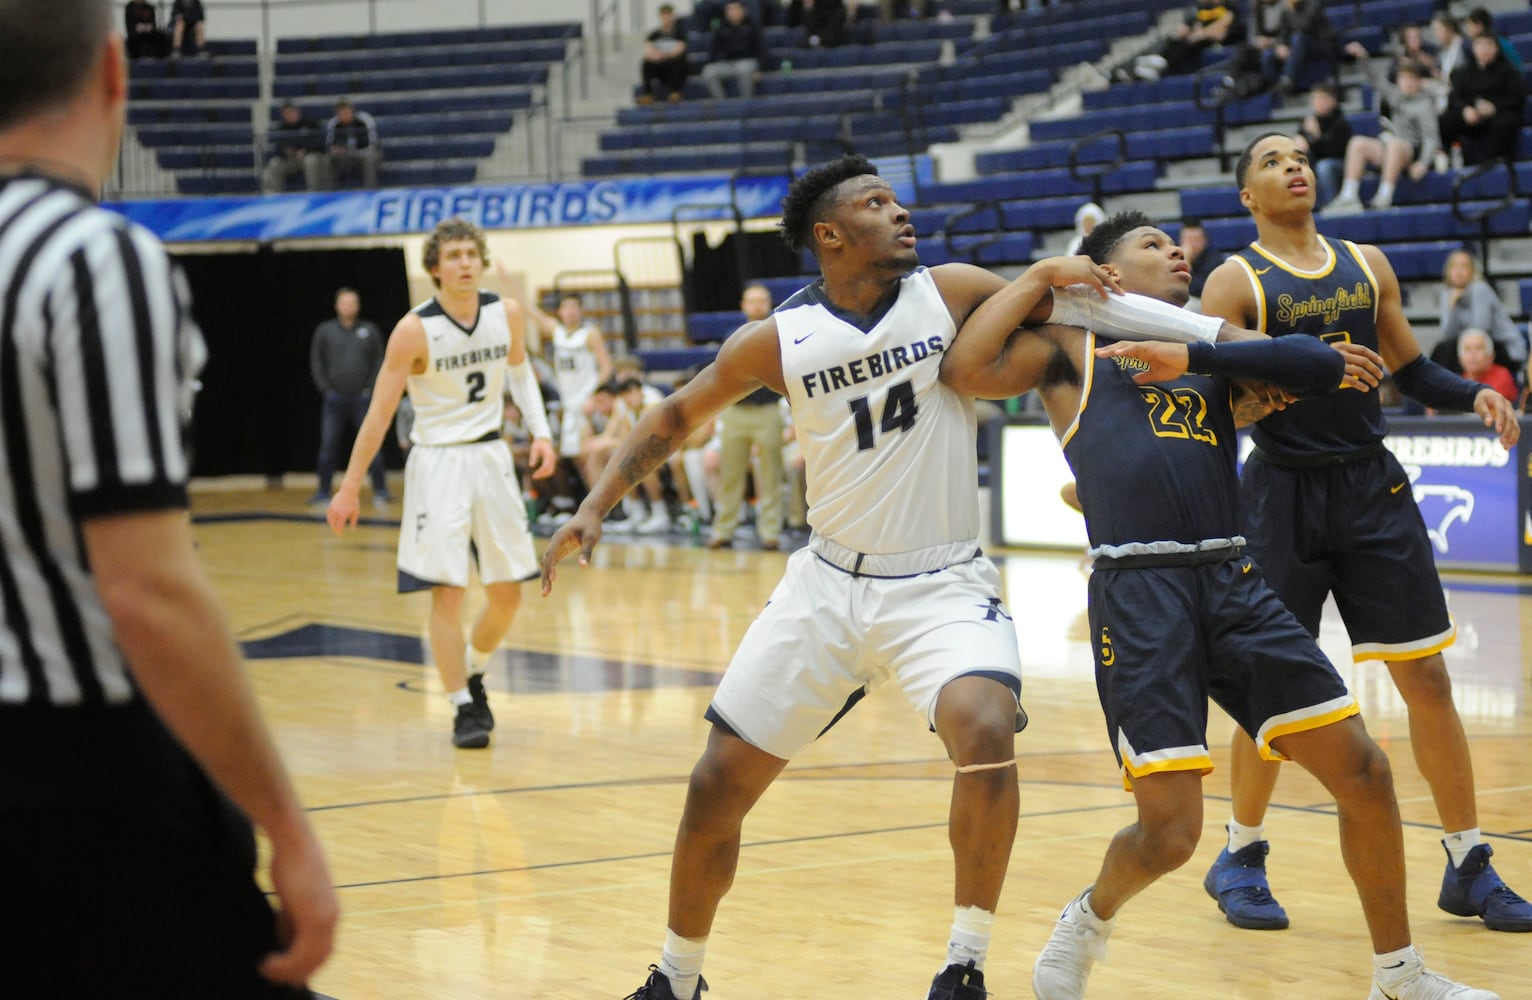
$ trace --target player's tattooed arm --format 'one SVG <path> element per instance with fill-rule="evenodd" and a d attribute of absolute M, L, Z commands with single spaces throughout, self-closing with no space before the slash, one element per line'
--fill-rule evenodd
<path fill-rule="evenodd" d="M 676 445 L 673 439 L 656 434 L 652 434 L 647 438 L 634 444 L 630 451 L 623 457 L 618 470 L 618 476 L 626 491 L 631 489 L 655 472 L 675 450 Z"/>

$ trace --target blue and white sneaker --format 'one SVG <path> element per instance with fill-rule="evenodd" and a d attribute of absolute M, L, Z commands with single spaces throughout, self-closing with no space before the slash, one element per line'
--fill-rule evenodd
<path fill-rule="evenodd" d="M 1243 929 L 1262 930 L 1280 930 L 1289 927 L 1289 918 L 1282 907 L 1271 894 L 1265 869 L 1265 859 L 1270 850 L 1268 841 L 1258 841 L 1232 854 L 1225 848 L 1220 854 L 1204 879 L 1204 890 L 1215 900 L 1230 923 Z"/>
<path fill-rule="evenodd" d="M 1508 887 L 1490 863 L 1492 848 L 1487 844 L 1480 844 L 1472 848 L 1460 867 L 1452 864 L 1450 851 L 1438 902 L 1439 908 L 1454 915 L 1469 917 L 1477 916 L 1482 918 L 1486 927 L 1492 930 L 1511 932 L 1532 932 L 1532 905 Z"/>

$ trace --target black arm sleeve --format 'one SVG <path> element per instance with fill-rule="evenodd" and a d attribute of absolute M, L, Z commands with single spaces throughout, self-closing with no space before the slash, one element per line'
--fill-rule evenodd
<path fill-rule="evenodd" d="M 1345 371 L 1345 359 L 1340 353 L 1315 337 L 1296 335 L 1251 341 L 1188 344 L 1188 370 L 1196 373 L 1268 382 L 1301 395 L 1321 394 L 1338 388 Z"/>
<path fill-rule="evenodd" d="M 1433 409 L 1465 412 L 1473 412 L 1476 398 L 1485 385 L 1462 378 L 1421 354 L 1392 374 L 1395 384 L 1404 396 Z"/>

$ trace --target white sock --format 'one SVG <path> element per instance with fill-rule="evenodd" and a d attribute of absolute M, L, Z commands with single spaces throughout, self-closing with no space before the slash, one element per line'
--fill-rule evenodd
<path fill-rule="evenodd" d="M 972 962 L 975 970 L 982 971 L 986 959 L 994 917 L 993 913 L 976 906 L 960 906 L 955 908 L 947 955 L 948 964 L 963 967 Z"/>
<path fill-rule="evenodd" d="M 481 651 L 474 647 L 470 643 L 467 647 L 466 658 L 467 672 L 471 675 L 484 674 L 488 659 L 493 655 L 493 649 L 487 652 Z"/>
<path fill-rule="evenodd" d="M 1480 828 L 1473 828 L 1468 830 L 1452 833 L 1445 833 L 1443 843 L 1451 857 L 1454 868 L 1461 867 L 1471 850 L 1482 842 Z"/>
<path fill-rule="evenodd" d="M 1387 182 L 1381 182 L 1374 197 L 1374 203 L 1378 204 L 1391 205 L 1393 195 L 1395 191 L 1395 185 Z"/>
<path fill-rule="evenodd" d="M 1359 187 L 1360 181 L 1357 179 L 1345 179 L 1336 200 L 1359 200 Z"/>
<path fill-rule="evenodd" d="M 673 994 L 680 1000 L 691 1000 L 698 994 L 698 983 L 706 947 L 706 938 L 690 939 L 679 936 L 667 928 L 666 938 L 659 967 L 662 974 L 669 980 Z"/>
<path fill-rule="evenodd" d="M 1420 956 L 1412 944 L 1396 951 L 1385 954 L 1374 954 L 1374 979 L 1381 988 L 1388 989 L 1401 985 L 1418 974 L 1423 964 Z"/>
<path fill-rule="evenodd" d="M 460 707 L 472 703 L 472 698 L 466 687 L 454 691 L 448 692 L 447 696 L 450 703 L 454 706 Z"/>
<path fill-rule="evenodd" d="M 1090 927 L 1099 934 L 1103 936 L 1109 934 L 1115 925 L 1115 917 L 1105 920 L 1098 916 L 1091 906 L 1090 901 L 1091 890 L 1087 890 L 1077 901 L 1079 911 Z"/>
<path fill-rule="evenodd" d="M 1246 847 L 1264 840 L 1264 824 L 1249 826 L 1242 825 L 1231 817 L 1226 827 L 1228 834 L 1228 850 L 1231 855 Z"/>

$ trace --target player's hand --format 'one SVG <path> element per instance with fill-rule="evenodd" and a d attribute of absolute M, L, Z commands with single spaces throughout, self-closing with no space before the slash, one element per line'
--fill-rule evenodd
<path fill-rule="evenodd" d="M 550 439 L 544 438 L 534 438 L 531 443 L 528 458 L 528 463 L 533 479 L 545 479 L 553 475 L 557 463 L 558 457 Z"/>
<path fill-rule="evenodd" d="M 1102 358 L 1131 357 L 1147 364 L 1147 368 L 1136 372 L 1133 376 L 1134 382 L 1141 385 L 1172 380 L 1186 373 L 1188 365 L 1188 349 L 1186 344 L 1147 341 L 1137 342 L 1121 341 L 1096 349 L 1095 355 Z"/>
<path fill-rule="evenodd" d="M 600 517 L 586 511 L 582 505 L 581 509 L 553 535 L 542 557 L 541 566 L 542 595 L 546 597 L 551 592 L 556 575 L 556 566 L 561 560 L 574 551 L 579 550 L 579 565 L 588 567 L 592 552 L 602 533 L 602 523 Z"/>
<path fill-rule="evenodd" d="M 1233 406 L 1236 427 L 1245 427 L 1255 423 L 1274 412 L 1284 409 L 1297 398 L 1279 387 L 1266 383 L 1243 381 L 1238 384 L 1243 393 Z"/>
<path fill-rule="evenodd" d="M 326 520 L 336 535 L 341 537 L 347 527 L 355 527 L 359 514 L 359 498 L 357 489 L 342 486 L 332 497 L 326 511 Z"/>
<path fill-rule="evenodd" d="M 1343 388 L 1351 388 L 1367 391 L 1378 386 L 1383 378 L 1383 360 L 1377 353 L 1363 345 L 1349 342 L 1331 342 L 1331 346 L 1343 356 L 1346 362 L 1345 373 L 1340 383 Z"/>
<path fill-rule="evenodd" d="M 1494 389 L 1486 388 L 1479 392 L 1474 401 L 1474 412 L 1482 419 L 1485 426 L 1495 431 L 1503 447 L 1509 450 L 1519 441 L 1519 425 L 1514 407 L 1510 401 Z"/>
<path fill-rule="evenodd" d="M 1122 289 L 1113 275 L 1085 255 L 1048 257 L 1032 265 L 1028 272 L 1035 270 L 1047 279 L 1050 287 L 1066 287 L 1083 284 L 1093 289 L 1104 299 L 1110 293 L 1122 294 Z"/>
<path fill-rule="evenodd" d="M 300 833 L 287 842 L 273 838 L 270 872 L 279 903 L 278 922 L 279 950 L 265 956 L 258 965 L 261 975 L 272 981 L 301 987 L 330 955 L 339 916 L 339 906 L 321 848 L 311 829 L 305 824 Z"/>

